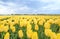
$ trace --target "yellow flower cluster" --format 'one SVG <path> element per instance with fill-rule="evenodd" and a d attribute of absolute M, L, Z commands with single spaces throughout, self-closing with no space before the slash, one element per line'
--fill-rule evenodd
<path fill-rule="evenodd" d="M 22 38 L 20 39 L 49 39 L 48 37 L 50 37 L 50 39 L 55 39 L 60 39 L 60 16 L 49 16 L 45 15 L 47 16 L 41 15 L 43 16 L 37 15 L 39 16 L 34 15 L 36 16 L 32 15 L 34 16 L 30 15 L 32 16 L 28 15 L 12 15 L 10 16 L 0 16 L 0 34 L 3 34 L 0 36 L 2 36 L 1 39 L 3 39 L 2 37 L 4 37 L 4 39 L 18 39 Z M 51 25 L 54 24 L 56 24 L 58 26 L 58 30 L 56 26 L 55 29 L 56 27 L 56 31 L 55 33 L 52 29 L 51 31 Z M 52 25 L 54 26 L 56 25 Z M 59 33 L 56 33 L 57 32 Z"/>
<path fill-rule="evenodd" d="M 6 32 L 10 29 L 8 28 L 10 27 L 1 25 L 0 28 L 0 32 L 4 32 L 2 31 Z"/>
<path fill-rule="evenodd" d="M 53 19 L 49 19 L 44 25 L 45 31 L 45 35 L 51 38 L 52 39 L 60 39 L 59 35 L 60 37 L 60 34 L 58 32 L 57 34 L 50 29 L 51 24 L 55 24 L 54 23 L 59 25 L 59 21 L 58 23 L 59 20 L 57 20 L 53 21 Z"/>

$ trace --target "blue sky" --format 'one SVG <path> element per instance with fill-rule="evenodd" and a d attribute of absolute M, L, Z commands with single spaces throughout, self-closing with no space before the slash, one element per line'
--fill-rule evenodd
<path fill-rule="evenodd" d="M 0 0 L 0 14 L 60 14 L 60 0 Z"/>

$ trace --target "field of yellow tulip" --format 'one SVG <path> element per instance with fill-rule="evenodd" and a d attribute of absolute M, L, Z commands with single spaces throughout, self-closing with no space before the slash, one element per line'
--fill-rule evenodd
<path fill-rule="evenodd" d="M 60 39 L 60 15 L 1 15 L 0 18 L 0 39 Z"/>

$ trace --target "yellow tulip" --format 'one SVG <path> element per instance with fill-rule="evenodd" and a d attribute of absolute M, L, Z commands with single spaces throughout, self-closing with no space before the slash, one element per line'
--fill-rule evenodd
<path fill-rule="evenodd" d="M 39 20 L 38 24 L 40 25 L 44 25 L 43 24 L 45 21 L 45 19 L 40 19 L 42 20 Z"/>
<path fill-rule="evenodd" d="M 10 30 L 11 28 L 12 32 L 16 32 L 14 31 L 16 30 L 14 26 L 10 26 Z"/>
<path fill-rule="evenodd" d="M 5 27 L 1 25 L 0 28 L 0 32 L 3 32 L 4 31 L 3 27 Z"/>
<path fill-rule="evenodd" d="M 27 30 L 26 34 L 27 32 L 27 37 L 30 38 L 32 37 L 33 31 L 31 30 Z"/>
<path fill-rule="evenodd" d="M 50 19 L 46 22 L 53 24 L 54 22 L 54 20 L 52 19 Z"/>
<path fill-rule="evenodd" d="M 27 24 L 27 30 L 31 30 L 32 28 L 31 24 Z"/>
<path fill-rule="evenodd" d="M 39 28 L 37 24 L 35 26 L 35 30 L 38 30 Z"/>
<path fill-rule="evenodd" d="M 22 38 L 23 36 L 23 32 L 24 31 L 20 30 L 18 32 L 19 37 Z"/>
<path fill-rule="evenodd" d="M 54 22 L 54 23 L 59 25 L 60 27 L 60 19 L 56 19 Z"/>
<path fill-rule="evenodd" d="M 27 26 L 27 19 L 24 19 L 23 21 L 23 18 L 20 22 L 20 27 Z"/>
<path fill-rule="evenodd" d="M 38 35 L 37 32 L 33 32 L 32 37 L 32 39 L 38 39 Z"/>
<path fill-rule="evenodd" d="M 9 32 L 7 32 L 4 37 L 4 39 L 9 39 L 10 37 L 10 36 Z"/>
<path fill-rule="evenodd" d="M 47 22 L 44 24 L 44 28 L 46 29 L 50 29 L 50 26 L 51 24 Z"/>
<path fill-rule="evenodd" d="M 36 19 L 32 19 L 34 20 L 34 24 L 37 24 L 38 21 Z"/>
<path fill-rule="evenodd" d="M 57 39 L 60 39 L 60 33 L 57 33 Z"/>
<path fill-rule="evenodd" d="M 52 32 L 50 37 L 52 38 L 50 39 L 57 39 L 57 36 L 55 32 Z"/>
<path fill-rule="evenodd" d="M 51 36 L 52 32 L 50 29 L 45 29 L 45 35 L 49 37 Z"/>
<path fill-rule="evenodd" d="M 5 26 L 3 27 L 4 31 L 4 32 L 8 32 L 9 28 L 9 26 Z"/>
<path fill-rule="evenodd" d="M 22 21 L 20 21 L 20 27 L 23 27 L 24 26 L 24 22 Z"/>

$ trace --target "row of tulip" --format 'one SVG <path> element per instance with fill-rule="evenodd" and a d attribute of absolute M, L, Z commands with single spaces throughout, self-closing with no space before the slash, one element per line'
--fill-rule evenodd
<path fill-rule="evenodd" d="M 39 16 L 41 15 L 37 16 L 32 15 L 34 16 L 27 16 L 29 15 L 23 16 L 25 15 L 21 16 L 15 15 L 17 16 L 12 15 L 14 16 L 0 16 L 0 39 L 60 39 L 60 16 Z"/>

